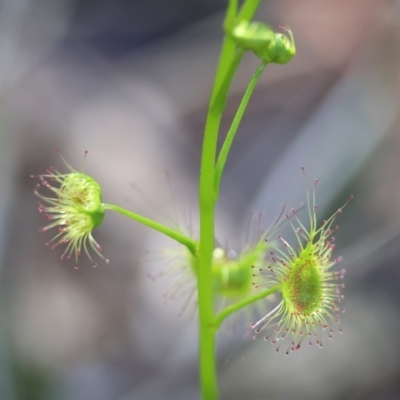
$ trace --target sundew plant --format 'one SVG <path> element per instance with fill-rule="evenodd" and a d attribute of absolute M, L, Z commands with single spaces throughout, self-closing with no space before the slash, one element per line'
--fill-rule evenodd
<path fill-rule="evenodd" d="M 103 202 L 100 184 L 83 172 L 78 172 L 63 159 L 67 169 L 64 174 L 50 167 L 44 174 L 33 176 L 40 180 L 34 192 L 39 198 L 39 211 L 45 214 L 48 222 L 40 231 L 57 228 L 54 238 L 47 243 L 52 247 L 63 246 L 61 258 L 74 259 L 75 268 L 79 268 L 79 258 L 86 255 L 95 267 L 98 260 L 108 263 L 92 234 L 94 229 L 101 224 L 107 211 L 114 211 L 174 239 L 181 247 L 180 255 L 186 279 L 190 279 L 197 299 L 199 339 L 199 377 L 202 400 L 218 400 L 216 360 L 216 336 L 224 320 L 231 315 L 250 307 L 268 309 L 259 319 L 242 329 L 252 331 L 252 336 L 272 342 L 276 351 L 288 354 L 299 349 L 306 344 L 321 346 L 326 338 L 331 338 L 335 331 L 341 332 L 340 322 L 344 270 L 335 267 L 341 258 L 332 256 L 335 245 L 336 219 L 350 199 L 327 220 L 320 221 L 317 217 L 316 193 L 317 179 L 311 187 L 303 168 L 303 178 L 305 182 L 305 197 L 304 214 L 309 216 L 303 220 L 295 209 L 284 211 L 271 230 L 258 232 L 256 238 L 241 249 L 235 250 L 222 247 L 215 237 L 215 211 L 226 161 L 242 118 L 258 80 L 269 63 L 286 64 L 297 54 L 291 29 L 282 24 L 277 33 L 264 22 L 252 21 L 261 0 L 245 0 L 239 8 L 238 0 L 230 0 L 224 22 L 224 39 L 206 117 L 199 178 L 199 234 L 195 236 L 176 228 L 172 228 L 116 205 Z M 231 83 L 246 52 L 253 53 L 261 62 L 251 78 L 219 151 L 217 147 L 221 123 Z M 291 243 L 278 233 L 280 223 L 289 224 L 293 229 L 295 242 Z M 273 293 L 278 300 L 273 306 L 267 299 Z"/>

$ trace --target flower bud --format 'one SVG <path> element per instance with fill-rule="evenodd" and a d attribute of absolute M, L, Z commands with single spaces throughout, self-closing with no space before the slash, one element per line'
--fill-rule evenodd
<path fill-rule="evenodd" d="M 238 298 L 249 294 L 253 287 L 252 282 L 253 274 L 252 265 L 260 265 L 262 261 L 269 245 L 264 239 L 262 239 L 253 246 L 244 250 L 238 255 L 235 250 L 230 249 L 216 248 L 213 253 L 212 268 L 213 285 L 216 296 L 232 298 Z"/>
<path fill-rule="evenodd" d="M 254 279 L 254 265 L 264 265 L 264 257 L 270 245 L 265 239 L 265 235 L 261 233 L 257 238 L 257 242 L 251 244 L 247 243 L 245 247 L 239 252 L 231 248 L 219 246 L 214 248 L 212 255 L 211 266 L 211 281 L 216 307 L 220 309 L 251 294 L 254 290 L 253 277 Z M 167 267 L 162 275 L 172 278 L 174 282 L 164 296 L 167 301 L 180 299 L 183 304 L 181 311 L 183 313 L 187 310 L 193 310 L 197 306 L 196 293 L 197 289 L 196 280 L 199 266 L 198 262 L 199 260 L 197 255 L 193 255 L 185 246 L 177 246 L 164 248 L 158 261 L 166 263 Z M 155 273 L 149 275 L 154 279 L 161 274 Z M 158 271 L 160 267 L 156 267 Z"/>
<path fill-rule="evenodd" d="M 296 50 L 293 36 L 290 28 L 285 25 L 281 25 L 281 30 L 288 33 L 289 37 L 282 33 L 275 33 L 267 24 L 260 22 L 253 22 L 241 21 L 228 33 L 234 42 L 245 49 L 253 51 L 260 59 L 267 63 L 287 64 L 296 54 Z"/>

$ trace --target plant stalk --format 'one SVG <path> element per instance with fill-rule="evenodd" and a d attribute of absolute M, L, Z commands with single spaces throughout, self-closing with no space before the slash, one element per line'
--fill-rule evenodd
<path fill-rule="evenodd" d="M 176 241 L 187 247 L 190 252 L 195 256 L 197 255 L 197 245 L 196 241 L 174 229 L 172 229 L 159 223 L 155 221 L 132 212 L 122 207 L 116 205 L 110 204 L 103 204 L 104 210 L 112 210 L 121 214 L 140 223 L 150 227 L 162 233 Z"/>
<path fill-rule="evenodd" d="M 226 35 L 225 37 L 211 95 L 206 121 L 201 158 L 199 186 L 200 229 L 198 283 L 199 331 L 199 369 L 202 400 L 218 400 L 217 370 L 216 366 L 215 337 L 216 331 L 212 325 L 214 319 L 211 263 L 214 244 L 215 207 L 217 198 L 214 189 L 214 170 L 216 158 L 217 143 L 221 119 L 230 85 L 243 54 L 237 52 L 236 46 Z M 257 9 L 260 0 L 245 0 L 241 10 L 241 18 L 249 20 Z M 236 17 L 237 0 L 230 0 L 224 24 L 227 27 L 232 26 Z"/>
<path fill-rule="evenodd" d="M 221 180 L 224 169 L 230 149 L 241 121 L 244 113 L 246 109 L 251 96 L 259 79 L 261 75 L 268 63 L 262 62 L 253 75 L 249 84 L 245 92 L 231 125 L 229 129 L 222 147 L 220 152 L 218 158 L 215 169 L 214 191 L 218 199 L 219 193 Z"/>

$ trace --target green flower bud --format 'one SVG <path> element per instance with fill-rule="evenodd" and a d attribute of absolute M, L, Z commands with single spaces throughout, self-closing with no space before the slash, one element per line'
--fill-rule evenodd
<path fill-rule="evenodd" d="M 322 330 L 326 330 L 330 339 L 333 331 L 330 325 L 336 325 L 341 333 L 339 316 L 344 310 L 337 305 L 344 299 L 340 291 L 345 285 L 337 281 L 344 278 L 345 270 L 331 271 L 332 267 L 341 261 L 341 257 L 332 258 L 332 253 L 335 247 L 333 233 L 340 228 L 333 225 L 336 218 L 353 196 L 338 210 L 318 228 L 317 223 L 315 197 L 315 187 L 311 201 L 307 190 L 307 206 L 309 214 L 309 230 L 305 227 L 297 217 L 297 212 L 293 209 L 290 215 L 285 215 L 293 229 L 297 239 L 297 246 L 292 246 L 278 234 L 278 238 L 284 246 L 285 251 L 277 247 L 270 255 L 270 265 L 265 269 L 260 267 L 260 278 L 264 278 L 267 286 L 280 285 L 281 301 L 279 305 L 253 325 L 257 336 L 260 331 L 269 329 L 273 331 L 265 339 L 270 339 L 273 344 L 284 341 L 288 337 L 292 338 L 286 353 L 299 349 L 303 340 L 308 336 L 310 346 L 315 337 L 316 344 L 322 347 Z"/>
<path fill-rule="evenodd" d="M 289 37 L 288 37 L 282 33 L 276 33 L 273 43 L 271 43 L 268 49 L 256 53 L 259 57 L 265 61 L 278 64 L 286 64 L 293 58 L 296 53 L 295 42 L 290 28 L 286 26 L 282 26 L 281 29 L 289 34 Z"/>
<path fill-rule="evenodd" d="M 39 204 L 39 212 L 45 213 L 46 218 L 52 222 L 40 229 L 41 233 L 52 228 L 58 227 L 58 232 L 47 244 L 53 248 L 64 243 L 66 247 L 60 258 L 65 258 L 69 259 L 74 254 L 76 263 L 75 268 L 78 268 L 78 258 L 83 250 L 95 267 L 97 264 L 93 260 L 89 250 L 93 251 L 107 263 L 109 262 L 101 253 L 101 247 L 92 236 L 93 229 L 102 223 L 105 213 L 102 202 L 101 187 L 94 179 L 87 175 L 76 171 L 63 160 L 70 170 L 69 174 L 62 174 L 53 168 L 49 168 L 46 174 L 37 175 L 42 184 L 38 184 L 34 192 L 42 201 Z M 48 197 L 38 192 L 39 186 L 44 186 L 53 193 L 54 197 Z"/>
<path fill-rule="evenodd" d="M 296 54 L 296 49 L 293 35 L 289 27 L 283 25 L 279 28 L 283 31 L 288 33 L 289 37 L 282 33 L 275 33 L 267 24 L 260 22 L 253 22 L 241 21 L 228 33 L 234 42 L 245 49 L 253 51 L 260 59 L 267 63 L 287 64 Z"/>
<path fill-rule="evenodd" d="M 232 249 L 227 250 L 222 248 L 216 248 L 213 253 L 212 269 L 213 283 L 214 290 L 217 296 L 232 298 L 238 298 L 246 295 L 253 289 L 252 282 L 253 274 L 252 265 L 259 265 L 262 261 L 269 245 L 263 238 L 255 245 L 244 250 L 239 255 Z"/>
<path fill-rule="evenodd" d="M 264 264 L 264 257 L 271 245 L 264 239 L 271 231 L 264 232 L 258 231 L 255 243 L 247 243 L 240 252 L 230 248 L 219 246 L 213 250 L 211 267 L 212 277 L 212 285 L 216 307 L 219 309 L 252 294 L 254 290 L 254 273 L 253 266 Z M 184 246 L 165 247 L 161 252 L 161 257 L 157 257 L 157 261 L 161 261 L 168 266 L 163 273 L 153 273 L 149 275 L 154 279 L 161 275 L 166 276 L 174 282 L 164 296 L 167 301 L 183 300 L 181 314 L 188 310 L 196 309 L 196 279 L 198 272 L 198 256 L 193 254 Z M 192 222 L 188 222 L 190 227 L 183 228 L 183 232 L 189 232 L 193 236 Z M 260 309 L 265 310 L 264 306 Z M 253 314 L 247 316 L 250 318 Z"/>

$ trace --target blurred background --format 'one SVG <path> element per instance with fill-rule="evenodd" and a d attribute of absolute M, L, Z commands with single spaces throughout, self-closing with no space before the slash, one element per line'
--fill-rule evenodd
<path fill-rule="evenodd" d="M 101 183 L 105 200 L 172 224 L 190 208 L 194 225 L 199 158 L 207 103 L 221 44 L 225 0 L 93 0 L 0 0 L 0 225 L 1 285 L 0 322 L 0 400 L 185 400 L 198 398 L 196 319 L 179 315 L 179 306 L 164 303 L 170 284 L 162 275 L 163 267 L 160 250 L 172 243 L 121 216 L 109 214 L 94 234 L 111 264 L 92 268 L 88 261 L 75 271 L 73 263 L 59 260 L 60 253 L 44 245 L 53 235 L 36 233 L 46 222 L 32 193 L 37 181 L 29 177 L 52 166 L 63 172 L 66 168 L 54 148 L 60 148 L 63 156 L 79 171 L 86 151 L 85 171 Z M 264 0 L 257 17 L 277 29 L 284 22 L 294 31 L 298 53 L 287 66 L 268 66 L 250 103 L 228 161 L 222 185 L 217 228 L 218 240 L 235 246 L 243 237 L 251 211 L 265 211 L 265 225 L 273 221 L 283 204 L 297 208 L 305 201 L 305 189 L 300 167 L 305 166 L 309 179 L 319 178 L 317 200 L 320 219 L 334 212 L 352 193 L 355 198 L 338 220 L 337 248 L 346 269 L 345 313 L 342 319 L 343 335 L 337 335 L 321 349 L 308 346 L 288 357 L 275 352 L 270 343 L 244 338 L 247 327 L 238 335 L 220 334 L 218 351 L 221 398 L 234 400 L 339 399 L 395 400 L 400 398 L 400 51 L 400 0 Z M 234 82 L 222 129 L 225 133 L 243 92 L 259 61 L 248 53 Z"/>

